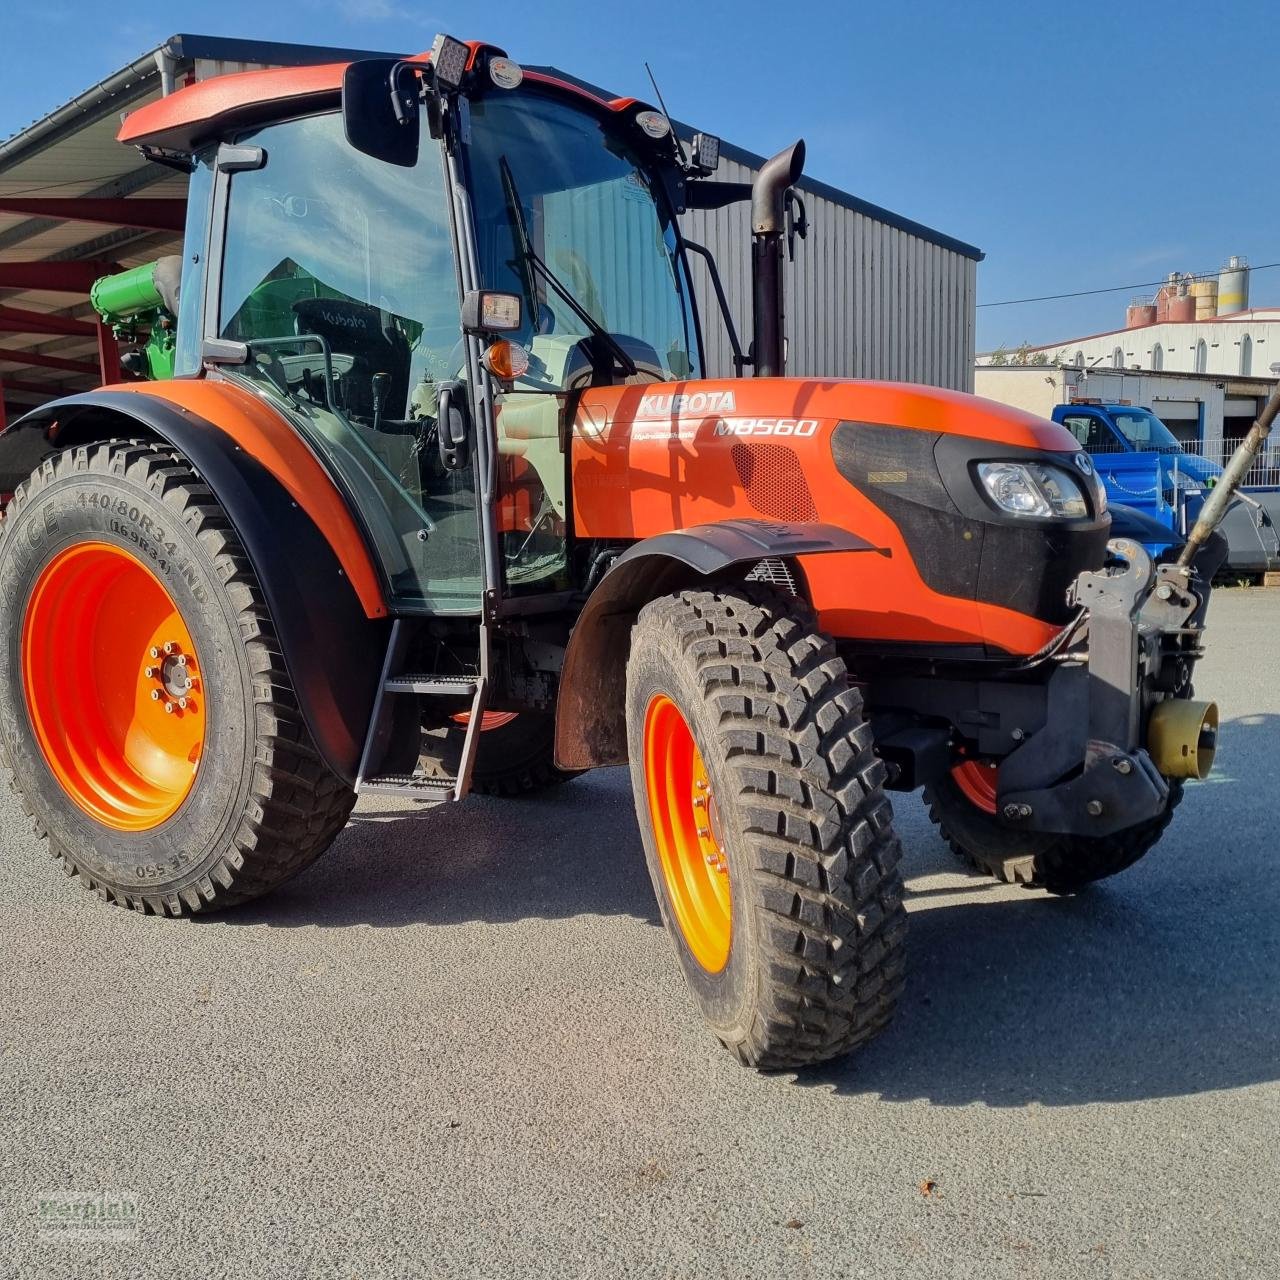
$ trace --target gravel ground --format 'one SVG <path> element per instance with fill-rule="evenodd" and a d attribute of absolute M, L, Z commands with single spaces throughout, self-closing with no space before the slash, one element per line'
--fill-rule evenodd
<path fill-rule="evenodd" d="M 1213 605 L 1210 652 L 1196 683 L 1224 709 L 1219 768 L 1192 788 L 1165 842 L 1137 868 L 1073 901 L 991 884 L 957 871 L 914 796 L 895 801 L 907 853 L 912 976 L 894 1027 L 855 1058 L 799 1076 L 761 1077 L 739 1068 L 699 1025 L 657 918 L 621 770 L 576 781 L 552 800 L 485 801 L 420 814 L 365 802 L 329 855 L 272 898 L 221 918 L 173 922 L 104 907 L 59 873 L 10 800 L 0 801 L 0 1276 L 595 1276 L 1274 1277 L 1280 1264 L 1276 1183 L 1280 1106 L 1280 892 L 1273 874 L 1280 693 L 1275 677 L 1280 591 L 1223 591 Z M 136 1242 L 41 1242 L 37 1202 L 59 1192 L 106 1189 L 137 1197 Z"/>

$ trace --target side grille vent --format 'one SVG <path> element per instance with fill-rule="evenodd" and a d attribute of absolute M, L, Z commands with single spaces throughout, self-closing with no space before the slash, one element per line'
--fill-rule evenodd
<path fill-rule="evenodd" d="M 781 521 L 802 521 L 816 519 L 816 511 L 811 492 L 796 453 L 790 448 L 772 443 L 738 442 L 731 447 L 732 458 L 748 502 L 764 516 Z"/>

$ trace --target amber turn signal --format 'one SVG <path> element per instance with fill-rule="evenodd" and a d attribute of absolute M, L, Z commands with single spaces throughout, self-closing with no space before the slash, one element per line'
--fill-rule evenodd
<path fill-rule="evenodd" d="M 529 364 L 529 354 L 525 348 L 519 344 L 505 339 L 499 339 L 490 344 L 483 353 L 482 360 L 483 365 L 493 376 L 502 381 L 512 381 L 526 372 Z"/>

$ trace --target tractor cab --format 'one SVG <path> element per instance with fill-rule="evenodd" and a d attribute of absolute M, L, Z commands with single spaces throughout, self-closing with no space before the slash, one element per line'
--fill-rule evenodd
<path fill-rule="evenodd" d="M 672 196 L 683 178 L 667 118 L 630 99 L 606 102 L 546 75 L 524 72 L 496 49 L 448 41 L 427 61 L 353 63 L 324 110 L 282 92 L 297 72 L 250 73 L 258 94 L 245 128 L 246 107 L 186 121 L 186 132 L 212 135 L 194 148 L 188 238 L 207 243 L 208 253 L 187 258 L 177 345 L 176 374 L 198 377 L 204 368 L 266 399 L 290 421 L 347 486 L 385 576 L 389 600 L 396 613 L 473 614 L 489 599 L 566 591 L 573 585 L 566 540 L 569 517 L 568 444 L 572 405 L 587 386 L 697 378 L 702 371 L 698 324 Z M 172 144 L 180 123 L 132 118 L 135 135 Z"/>

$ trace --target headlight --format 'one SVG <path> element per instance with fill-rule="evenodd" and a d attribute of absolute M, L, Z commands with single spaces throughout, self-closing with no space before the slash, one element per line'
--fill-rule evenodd
<path fill-rule="evenodd" d="M 1037 463 L 988 462 L 978 464 L 978 475 L 986 492 L 999 508 L 1013 515 L 1047 518 L 1080 518 L 1090 514 L 1083 489 L 1074 477 L 1065 470 Z"/>

